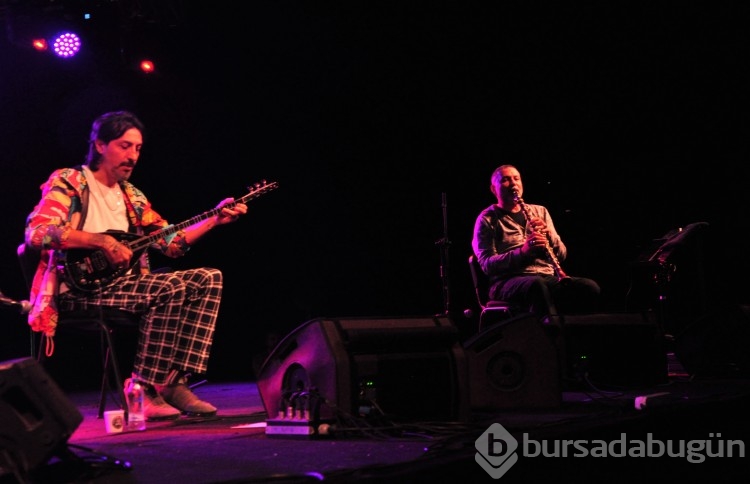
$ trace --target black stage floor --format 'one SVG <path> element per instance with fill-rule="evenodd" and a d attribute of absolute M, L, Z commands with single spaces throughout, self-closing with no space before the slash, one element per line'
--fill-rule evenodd
<path fill-rule="evenodd" d="M 195 388 L 197 394 L 219 407 L 218 416 L 209 419 L 185 418 L 171 422 L 149 423 L 146 431 L 106 434 L 103 420 L 97 418 L 98 392 L 88 391 L 64 395 L 83 415 L 83 420 L 60 446 L 64 458 L 53 457 L 25 473 L 2 472 L 0 483 L 26 482 L 227 483 L 280 482 L 496 482 L 538 482 L 552 479 L 570 482 L 706 482 L 730 482 L 750 471 L 744 447 L 749 435 L 750 378 L 692 378 L 671 363 L 668 381 L 654 386 L 624 390 L 595 388 L 563 389 L 562 404 L 554 408 L 514 408 L 471 413 L 467 421 L 379 423 L 340 428 L 331 435 L 306 437 L 269 436 L 266 432 L 267 417 L 256 382 L 207 382 Z M 499 443 L 497 423 L 520 444 L 517 449 L 486 445 L 494 438 Z M 636 397 L 655 394 L 642 409 L 636 409 Z M 32 452 L 42 442 L 23 442 Z M 583 450 L 593 455 L 599 447 L 599 457 L 581 456 Z M 560 456 L 567 440 L 568 457 Z M 107 408 L 116 408 L 113 399 Z"/>

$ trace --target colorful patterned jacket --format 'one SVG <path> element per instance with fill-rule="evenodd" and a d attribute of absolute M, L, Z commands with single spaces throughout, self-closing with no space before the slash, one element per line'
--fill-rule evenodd
<path fill-rule="evenodd" d="M 57 272 L 57 259 L 61 251 L 67 250 L 67 239 L 71 230 L 83 228 L 88 208 L 89 188 L 81 166 L 55 170 L 46 182 L 41 185 L 42 198 L 26 219 L 25 240 L 27 247 L 40 253 L 40 261 L 33 279 L 30 297 L 32 308 L 28 317 L 28 322 L 33 331 L 41 332 L 50 338 L 55 334 L 58 318 L 56 300 L 60 283 Z M 170 225 L 152 207 L 145 195 L 130 182 L 119 183 L 126 203 L 130 232 L 145 233 Z M 182 231 L 178 231 L 154 244 L 151 248 L 169 257 L 179 257 L 185 254 L 189 248 Z M 137 269 L 142 273 L 150 272 L 148 253 L 144 251 L 139 260 Z"/>

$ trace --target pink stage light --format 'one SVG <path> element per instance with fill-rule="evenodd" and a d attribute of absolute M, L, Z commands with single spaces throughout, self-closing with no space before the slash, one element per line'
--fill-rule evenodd
<path fill-rule="evenodd" d="M 52 44 L 55 55 L 62 58 L 70 58 L 76 55 L 81 50 L 81 40 L 75 33 L 69 32 L 65 32 L 56 37 Z"/>

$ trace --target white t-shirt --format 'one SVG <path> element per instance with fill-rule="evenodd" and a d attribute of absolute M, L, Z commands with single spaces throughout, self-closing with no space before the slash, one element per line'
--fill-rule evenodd
<path fill-rule="evenodd" d="M 119 185 L 117 185 L 113 188 L 108 187 L 100 183 L 94 176 L 89 167 L 84 165 L 83 169 L 85 176 L 89 183 L 89 206 L 87 212 L 86 219 L 82 230 L 90 232 L 103 232 L 107 230 L 118 230 L 127 231 L 128 227 L 128 222 L 124 197 Z"/>

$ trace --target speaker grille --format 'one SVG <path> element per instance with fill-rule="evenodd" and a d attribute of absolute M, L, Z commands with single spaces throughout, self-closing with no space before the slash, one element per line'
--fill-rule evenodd
<path fill-rule="evenodd" d="M 536 316 L 525 314 L 494 324 L 464 343 L 468 363 L 470 383 L 470 404 L 472 409 L 483 410 L 514 408 L 548 408 L 561 406 L 562 398 L 560 376 L 560 361 L 554 337 L 557 333 L 558 327 L 549 323 L 542 323 Z"/>

